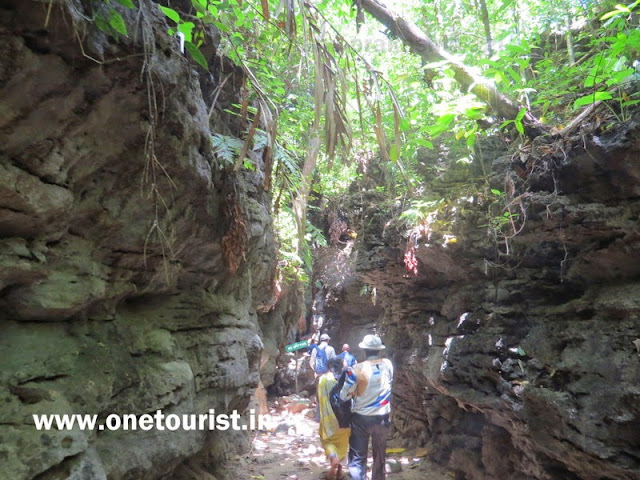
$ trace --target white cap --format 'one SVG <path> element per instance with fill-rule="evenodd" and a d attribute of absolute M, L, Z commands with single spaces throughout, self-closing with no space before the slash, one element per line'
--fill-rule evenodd
<path fill-rule="evenodd" d="M 359 345 L 360 349 L 375 350 L 381 350 L 387 348 L 382 344 L 382 340 L 379 337 L 375 335 L 370 334 L 365 336 L 363 340 Z"/>

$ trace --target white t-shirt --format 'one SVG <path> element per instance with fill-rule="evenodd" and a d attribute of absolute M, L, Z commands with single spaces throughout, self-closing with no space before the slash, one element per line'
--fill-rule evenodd
<path fill-rule="evenodd" d="M 391 386 L 393 379 L 393 366 L 390 360 L 386 358 L 377 358 L 364 361 L 356 365 L 347 375 L 340 396 L 343 400 L 353 398 L 352 412 L 362 415 L 385 415 L 390 413 Z"/>

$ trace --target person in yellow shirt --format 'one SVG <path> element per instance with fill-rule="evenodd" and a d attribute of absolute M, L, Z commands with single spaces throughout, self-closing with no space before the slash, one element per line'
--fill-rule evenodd
<path fill-rule="evenodd" d="M 338 421 L 330 402 L 330 393 L 332 388 L 338 384 L 338 379 L 342 372 L 342 359 L 334 358 L 328 361 L 328 371 L 319 377 L 317 392 L 317 397 L 320 415 L 320 420 L 319 433 L 325 454 L 330 462 L 330 470 L 327 476 L 327 480 L 338 480 L 342 478 L 342 466 L 340 462 L 346 458 L 349 445 L 350 428 L 340 428 Z"/>

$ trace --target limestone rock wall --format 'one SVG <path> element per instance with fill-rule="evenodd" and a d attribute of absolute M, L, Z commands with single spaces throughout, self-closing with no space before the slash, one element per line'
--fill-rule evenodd
<path fill-rule="evenodd" d="M 101 423 L 108 414 L 193 413 L 244 411 L 259 380 L 258 369 L 263 349 L 261 315 L 272 308 L 275 267 L 275 245 L 259 157 L 257 172 L 222 170 L 213 153 L 211 133 L 236 134 L 239 127 L 222 110 L 238 99 L 242 74 L 214 54 L 215 35 L 208 40 L 211 73 L 204 75 L 178 49 L 176 39 L 166 36 L 166 22 L 153 2 L 141 0 L 141 13 L 121 9 L 131 33 L 115 42 L 82 20 L 90 14 L 82 1 L 48 2 L 5 0 L 0 3 L 0 362 L 0 477 L 9 479 L 101 479 L 204 478 L 238 442 L 231 433 L 196 431 L 36 431 L 31 414 L 97 414 Z M 223 76 L 231 75 L 223 90 L 215 91 Z M 268 328 L 282 330 L 280 315 Z M 212 109 L 211 100 L 216 94 L 219 102 Z"/>
<path fill-rule="evenodd" d="M 437 233 L 407 238 L 404 229 L 387 223 L 398 213 L 393 205 L 384 210 L 384 198 L 373 192 L 359 193 L 355 202 L 364 209 L 359 231 L 357 272 L 361 280 L 377 288 L 379 303 L 386 308 L 381 330 L 397 369 L 393 403 L 395 431 L 402 437 L 427 448 L 432 456 L 456 471 L 458 479 L 485 480 L 504 478 L 515 480 L 630 480 L 640 478 L 640 237 L 638 233 L 640 156 L 640 129 L 635 121 L 569 139 L 545 139 L 535 142 L 522 165 L 511 156 L 493 157 L 491 187 L 507 193 L 521 232 L 507 239 L 494 235 L 487 217 L 487 202 L 467 197 L 459 205 L 450 223 L 455 242 Z M 416 276 L 404 268 L 403 255 L 413 241 L 418 267 Z"/>

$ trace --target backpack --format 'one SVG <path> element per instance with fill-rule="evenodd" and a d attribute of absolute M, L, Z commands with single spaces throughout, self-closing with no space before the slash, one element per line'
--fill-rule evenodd
<path fill-rule="evenodd" d="M 356 358 L 354 355 L 348 352 L 344 352 L 343 356 L 342 356 L 345 367 L 352 367 L 357 363 Z"/>
<path fill-rule="evenodd" d="M 326 350 L 326 345 L 325 348 L 316 347 L 315 369 L 314 369 L 317 374 L 322 374 L 328 372 L 328 360 Z"/>
<path fill-rule="evenodd" d="M 339 394 L 344 384 L 347 372 L 343 371 L 339 379 L 337 384 L 332 387 L 329 394 L 329 400 L 338 422 L 340 428 L 349 428 L 351 425 L 351 405 L 352 401 L 348 400 L 344 401 L 340 399 Z"/>

